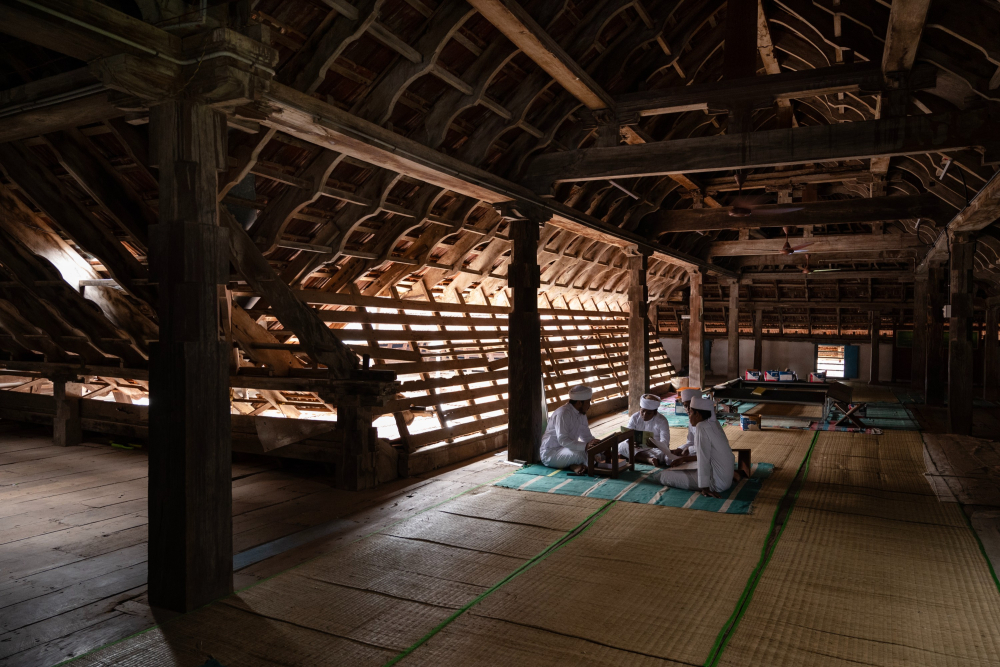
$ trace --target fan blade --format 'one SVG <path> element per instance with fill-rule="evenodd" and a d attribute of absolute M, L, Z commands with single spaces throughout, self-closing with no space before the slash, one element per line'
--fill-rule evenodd
<path fill-rule="evenodd" d="M 802 207 L 787 207 L 783 208 L 771 208 L 766 210 L 754 209 L 754 214 L 759 215 L 777 215 L 800 211 L 802 210 Z"/>
<path fill-rule="evenodd" d="M 831 272 L 840 271 L 843 269 L 837 268 L 828 268 L 826 269 L 815 269 L 811 271 L 812 273 L 823 272 Z"/>
<path fill-rule="evenodd" d="M 813 244 L 811 243 L 807 243 L 801 245 L 792 247 L 791 250 L 793 253 L 804 252 L 804 249 Z"/>

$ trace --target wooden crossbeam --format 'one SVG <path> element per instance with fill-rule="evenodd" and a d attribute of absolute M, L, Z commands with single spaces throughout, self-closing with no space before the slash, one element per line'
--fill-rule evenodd
<path fill-rule="evenodd" d="M 754 208 L 751 217 L 731 217 L 731 207 L 712 209 L 693 209 L 662 211 L 658 216 L 649 216 L 639 232 L 652 237 L 665 233 L 788 226 L 796 227 L 831 224 L 862 223 L 906 219 L 930 219 L 937 225 L 943 225 L 954 216 L 954 209 L 939 198 L 929 194 L 864 199 L 836 200 L 811 203 L 765 205 Z"/>
<path fill-rule="evenodd" d="M 986 159 L 990 164 L 998 159 L 1000 136 L 988 110 L 969 111 L 764 131 L 744 134 L 681 139 L 647 144 L 585 149 L 544 154 L 532 162 L 522 183 L 540 195 L 549 195 L 555 183 L 613 179 L 842 160 L 858 160 L 883 155 L 902 155 L 980 147 L 986 149 Z"/>
<path fill-rule="evenodd" d="M 753 284 L 757 281 L 773 281 L 777 280 L 798 282 L 811 281 L 846 280 L 859 279 L 879 279 L 892 280 L 900 282 L 912 282 L 915 274 L 911 271 L 896 271 L 892 270 L 878 271 L 871 271 L 833 270 L 814 273 L 786 272 L 763 272 L 743 273 L 740 279 L 740 284 L 748 285 Z"/>
<path fill-rule="evenodd" d="M 810 244 L 801 252 L 811 254 L 856 252 L 860 248 L 871 251 L 901 250 L 927 247 L 924 243 L 913 234 L 873 234 L 871 235 L 838 235 L 803 237 L 795 237 L 790 240 L 791 245 Z M 779 254 L 786 241 L 784 237 L 775 239 L 752 239 L 740 241 L 727 241 L 711 243 L 708 252 L 708 256 L 738 256 Z"/>
<path fill-rule="evenodd" d="M 870 63 L 858 63 L 732 80 L 646 91 L 618 96 L 615 100 L 618 114 L 621 118 L 649 116 L 690 111 L 717 111 L 740 102 L 759 107 L 771 106 L 775 101 L 845 92 L 865 93 L 870 94 L 879 92 L 883 87 L 883 77 L 879 67 Z M 918 69 L 912 83 L 919 88 L 932 88 L 936 79 L 934 67 Z"/>

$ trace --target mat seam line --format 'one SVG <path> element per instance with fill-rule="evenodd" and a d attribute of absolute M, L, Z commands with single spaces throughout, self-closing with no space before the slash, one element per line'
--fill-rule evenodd
<path fill-rule="evenodd" d="M 999 593 L 1000 591 L 1000 581 L 990 559 L 980 538 L 971 521 L 971 519 L 967 514 L 963 503 L 956 501 L 959 507 L 961 513 L 970 531 L 973 535 L 979 547 L 980 552 L 985 560 L 990 573 Z"/>
<path fill-rule="evenodd" d="M 721 629 L 704 663 L 704 667 L 716 667 L 732 636 L 750 603 L 755 589 L 767 565 L 770 561 L 792 513 L 801 487 L 808 473 L 809 462 L 821 431 L 815 431 L 808 450 L 799 466 L 796 476 L 801 472 L 803 476 L 800 485 L 793 497 L 781 527 L 774 539 L 769 554 L 767 537 L 762 546 L 760 559 L 748 578 L 747 582 L 734 610 Z M 794 477 L 777 503 L 768 532 L 768 538 L 774 529 L 782 502 L 787 496 L 795 479 Z"/>
<path fill-rule="evenodd" d="M 619 501 L 613 499 L 608 501 L 579 524 L 491 587 L 459 609 L 402 652 L 386 663 L 383 667 L 391 667 L 411 654 L 438 633 L 470 609 L 497 590 L 547 557 L 586 531 Z"/>
<path fill-rule="evenodd" d="M 625 653 L 631 654 L 637 656 L 648 657 L 660 660 L 669 660 L 672 662 L 693 667 L 700 667 L 698 664 L 660 656 L 615 646 L 597 641 L 588 638 L 557 631 L 547 628 L 526 623 L 522 623 L 508 619 L 479 615 L 470 610 L 470 614 L 479 618 L 508 623 L 519 627 L 535 629 L 548 633 L 577 640 L 582 641 Z"/>

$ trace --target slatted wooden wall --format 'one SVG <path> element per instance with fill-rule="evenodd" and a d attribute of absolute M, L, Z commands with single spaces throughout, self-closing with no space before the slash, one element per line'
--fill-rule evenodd
<path fill-rule="evenodd" d="M 436 298 L 431 290 L 415 289 L 420 298 L 402 299 L 394 287 L 390 298 L 308 291 L 302 298 L 320 305 L 319 317 L 331 326 L 338 337 L 356 349 L 371 352 L 373 366 L 395 371 L 402 384 L 398 397 L 384 408 L 376 425 L 397 428 L 396 443 L 409 452 L 506 431 L 507 317 L 509 307 L 504 290 L 497 293 L 493 303 L 447 303 Z M 541 347 L 547 409 L 552 411 L 566 400 L 570 387 L 586 383 L 595 389 L 591 415 L 625 409 L 628 386 L 628 311 L 578 302 L 577 309 L 541 307 L 542 329 Z M 650 327 L 652 387 L 664 387 L 676 373 Z M 274 321 L 267 311 L 251 311 L 252 315 Z M 280 330 L 270 332 L 282 339 Z M 480 292 L 480 300 L 489 300 Z"/>

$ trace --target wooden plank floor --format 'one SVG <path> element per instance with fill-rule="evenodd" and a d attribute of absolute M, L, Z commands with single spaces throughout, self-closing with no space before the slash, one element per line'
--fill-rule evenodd
<path fill-rule="evenodd" d="M 0 665 L 47 667 L 152 626 L 154 622 L 145 601 L 147 521 L 147 459 L 144 450 L 126 450 L 92 442 L 70 448 L 54 447 L 48 429 L 0 421 Z M 238 562 L 250 563 L 235 573 L 234 582 L 238 588 L 414 514 L 418 511 L 510 471 L 502 456 L 487 455 L 471 463 L 391 483 L 365 493 L 334 490 L 331 478 L 308 470 L 308 465 L 283 466 L 236 462 L 233 466 L 234 548 Z"/>

